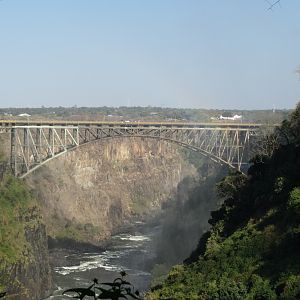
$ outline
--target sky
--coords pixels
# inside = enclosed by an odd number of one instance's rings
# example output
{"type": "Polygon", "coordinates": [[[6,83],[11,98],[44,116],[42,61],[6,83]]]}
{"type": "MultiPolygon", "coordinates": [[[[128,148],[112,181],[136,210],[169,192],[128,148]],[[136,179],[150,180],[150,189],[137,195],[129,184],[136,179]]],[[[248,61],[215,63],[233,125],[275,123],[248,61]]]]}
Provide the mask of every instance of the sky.
{"type": "Polygon", "coordinates": [[[295,70],[300,66],[300,0],[281,0],[281,5],[274,6],[272,10],[268,10],[269,4],[264,0],[242,1],[238,0],[44,0],[0,0],[0,107],[81,106],[156,106],[186,108],[247,109],[293,108],[300,99],[300,76],[295,70]]]}

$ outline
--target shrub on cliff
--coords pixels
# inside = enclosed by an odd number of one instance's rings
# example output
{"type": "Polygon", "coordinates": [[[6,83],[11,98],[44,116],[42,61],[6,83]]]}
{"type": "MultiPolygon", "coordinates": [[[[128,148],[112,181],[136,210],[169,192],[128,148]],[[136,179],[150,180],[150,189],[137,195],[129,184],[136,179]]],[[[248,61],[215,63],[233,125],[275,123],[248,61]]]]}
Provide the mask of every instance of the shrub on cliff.
{"type": "Polygon", "coordinates": [[[14,295],[14,297],[19,297],[23,299],[38,299],[44,296],[44,288],[47,289],[51,285],[50,271],[47,259],[47,242],[44,225],[42,224],[38,209],[34,200],[27,186],[21,180],[6,174],[0,182],[0,293],[7,291],[7,296],[14,295]]]}
{"type": "Polygon", "coordinates": [[[253,159],[247,177],[235,172],[225,178],[218,184],[219,196],[223,198],[224,202],[220,209],[214,212],[209,222],[212,226],[211,230],[201,238],[197,249],[184,266],[178,267],[171,272],[163,285],[156,288],[148,295],[148,299],[300,299],[300,228],[299,224],[300,202],[300,104],[293,114],[277,130],[278,139],[280,143],[270,156],[258,156],[253,159]]]}
{"type": "Polygon", "coordinates": [[[1,211],[0,228],[0,260],[7,262],[15,262],[23,258],[23,253],[29,251],[30,245],[26,244],[24,229],[24,225],[23,221],[25,220],[28,213],[28,208],[34,206],[33,200],[28,190],[21,181],[9,175],[6,175],[0,184],[0,207],[1,211]]]}

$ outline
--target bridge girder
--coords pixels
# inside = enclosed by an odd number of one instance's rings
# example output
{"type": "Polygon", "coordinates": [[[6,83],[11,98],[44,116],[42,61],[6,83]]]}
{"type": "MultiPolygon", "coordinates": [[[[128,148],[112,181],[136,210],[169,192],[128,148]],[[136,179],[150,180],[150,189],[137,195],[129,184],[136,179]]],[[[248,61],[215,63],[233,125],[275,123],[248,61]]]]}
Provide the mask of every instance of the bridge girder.
{"type": "Polygon", "coordinates": [[[129,126],[68,126],[60,125],[56,126],[44,125],[26,125],[22,126],[10,126],[11,138],[11,167],[15,176],[24,177],[44,164],[70,150],[90,142],[109,138],[132,137],[153,138],[176,143],[191,150],[199,152],[215,161],[241,171],[244,165],[247,165],[256,142],[256,138],[259,134],[257,128],[219,127],[180,127],[137,126],[133,127],[129,126]]]}

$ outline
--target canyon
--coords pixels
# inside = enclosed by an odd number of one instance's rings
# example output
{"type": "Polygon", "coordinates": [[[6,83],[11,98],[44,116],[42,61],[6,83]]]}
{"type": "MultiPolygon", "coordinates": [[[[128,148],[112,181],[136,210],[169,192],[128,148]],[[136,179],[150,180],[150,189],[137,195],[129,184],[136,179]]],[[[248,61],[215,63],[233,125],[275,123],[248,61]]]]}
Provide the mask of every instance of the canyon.
{"type": "MultiPolygon", "coordinates": [[[[123,230],[134,221],[143,220],[151,218],[160,210],[162,204],[168,200],[176,191],[178,183],[187,175],[192,176],[196,175],[196,168],[185,160],[179,148],[172,144],[158,140],[138,138],[118,138],[90,143],[53,160],[26,178],[26,182],[31,188],[40,205],[44,221],[53,244],[61,242],[67,247],[66,241],[72,240],[81,243],[88,243],[100,247],[112,234],[123,230]]],[[[75,245],[70,242],[71,248],[75,245]]]]}

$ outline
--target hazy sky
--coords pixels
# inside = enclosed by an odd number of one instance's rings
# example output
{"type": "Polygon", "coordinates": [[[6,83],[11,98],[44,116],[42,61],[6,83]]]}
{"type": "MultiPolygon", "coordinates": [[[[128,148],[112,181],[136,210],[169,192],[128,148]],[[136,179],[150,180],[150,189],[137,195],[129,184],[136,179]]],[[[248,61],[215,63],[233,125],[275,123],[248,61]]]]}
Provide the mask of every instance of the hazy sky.
{"type": "Polygon", "coordinates": [[[243,109],[280,108],[293,108],[300,99],[300,76],[294,72],[300,64],[300,0],[281,0],[281,6],[274,7],[273,11],[267,11],[268,3],[264,0],[111,0],[1,0],[0,5],[0,107],[23,106],[127,106],[160,106],[206,108],[236,108],[243,109]]]}

